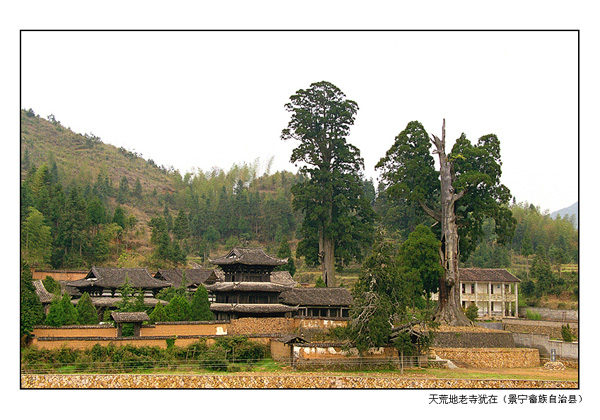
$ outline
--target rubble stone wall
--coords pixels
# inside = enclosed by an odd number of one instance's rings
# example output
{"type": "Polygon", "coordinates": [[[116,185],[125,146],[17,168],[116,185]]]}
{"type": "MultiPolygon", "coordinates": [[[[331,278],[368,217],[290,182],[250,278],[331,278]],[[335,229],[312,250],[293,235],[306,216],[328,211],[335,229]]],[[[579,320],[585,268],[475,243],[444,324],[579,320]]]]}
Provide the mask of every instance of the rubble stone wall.
{"type": "Polygon", "coordinates": [[[546,321],[534,320],[512,319],[503,319],[503,330],[518,333],[524,333],[546,335],[550,337],[559,339],[562,338],[562,326],[568,324],[571,329],[573,334],[578,338],[578,322],[560,321],[546,321]]]}
{"type": "Polygon", "coordinates": [[[443,347],[448,348],[452,347],[461,348],[514,348],[515,344],[511,333],[503,331],[498,331],[489,329],[485,332],[436,332],[431,343],[433,347],[443,347]]]}
{"type": "Polygon", "coordinates": [[[240,374],[233,375],[141,375],[131,374],[95,375],[91,374],[73,375],[21,375],[21,388],[60,388],[64,389],[137,388],[147,389],[156,388],[177,388],[181,389],[216,388],[242,389],[253,388],[277,388],[294,389],[315,388],[319,389],[330,388],[346,388],[350,389],[365,388],[386,388],[447,389],[451,388],[464,389],[524,389],[542,388],[551,389],[578,388],[577,381],[506,380],[435,379],[409,379],[397,376],[335,376],[294,373],[282,374],[240,374]]]}
{"type": "Polygon", "coordinates": [[[514,348],[500,348],[496,349],[486,348],[479,349],[469,348],[432,348],[433,352],[441,358],[456,361],[463,362],[473,367],[490,368],[497,368],[536,367],[540,366],[540,358],[538,349],[514,348]]]}
{"type": "Polygon", "coordinates": [[[274,335],[288,334],[293,332],[295,327],[293,318],[240,318],[229,321],[231,322],[226,332],[231,335],[242,335],[263,334],[268,333],[274,335]]]}

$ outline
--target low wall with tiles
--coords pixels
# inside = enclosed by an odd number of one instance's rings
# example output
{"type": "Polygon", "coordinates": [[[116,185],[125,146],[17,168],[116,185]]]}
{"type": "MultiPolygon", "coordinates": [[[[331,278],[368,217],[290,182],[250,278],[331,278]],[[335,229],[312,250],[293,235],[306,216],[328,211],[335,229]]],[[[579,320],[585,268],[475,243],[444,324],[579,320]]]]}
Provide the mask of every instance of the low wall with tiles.
{"type": "Polygon", "coordinates": [[[43,337],[117,337],[117,332],[116,328],[110,325],[74,325],[72,326],[55,327],[47,326],[36,326],[31,334],[36,338],[43,337]]]}
{"type": "Polygon", "coordinates": [[[538,349],[514,348],[501,348],[497,349],[485,348],[480,349],[468,348],[436,348],[431,350],[441,358],[465,363],[471,367],[491,368],[539,367],[541,362],[538,349]]]}
{"type": "Polygon", "coordinates": [[[143,325],[140,329],[140,336],[143,337],[170,336],[201,336],[224,335],[228,334],[229,321],[196,321],[194,322],[161,322],[151,325],[143,325]]]}
{"type": "MultiPolygon", "coordinates": [[[[336,375],[336,376],[295,373],[286,374],[278,372],[277,374],[249,374],[241,373],[234,375],[114,375],[21,375],[21,388],[101,389],[134,388],[149,389],[156,388],[197,389],[207,388],[214,389],[224,388],[233,389],[263,388],[280,389],[323,389],[327,388],[350,389],[373,389],[377,388],[400,389],[408,388],[419,389],[551,389],[578,389],[578,381],[505,380],[439,379],[412,379],[396,376],[364,376],[336,375]]],[[[476,391],[467,391],[471,396],[476,391]]]]}

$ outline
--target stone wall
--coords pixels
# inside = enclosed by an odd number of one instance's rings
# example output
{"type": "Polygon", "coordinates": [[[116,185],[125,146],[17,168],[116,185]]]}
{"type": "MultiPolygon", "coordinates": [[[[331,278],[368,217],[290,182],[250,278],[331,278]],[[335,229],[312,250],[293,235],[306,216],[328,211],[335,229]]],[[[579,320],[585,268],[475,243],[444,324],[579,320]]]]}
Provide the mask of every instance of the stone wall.
{"type": "Polygon", "coordinates": [[[464,331],[448,332],[441,331],[435,333],[431,346],[436,347],[443,347],[448,348],[452,347],[459,348],[514,348],[515,344],[511,334],[509,332],[492,330],[491,329],[486,332],[468,332],[464,331]]]}
{"type": "Polygon", "coordinates": [[[325,343],[313,343],[311,344],[293,344],[292,349],[293,357],[292,366],[299,369],[332,368],[348,370],[359,369],[370,369],[396,367],[400,366],[398,351],[392,347],[388,347],[372,348],[366,351],[364,355],[359,355],[357,349],[353,348],[346,349],[334,343],[329,344],[325,343]]]}
{"type": "Polygon", "coordinates": [[[574,322],[578,322],[578,310],[564,309],[555,309],[536,307],[520,307],[519,310],[519,316],[524,317],[526,316],[527,310],[537,313],[545,320],[565,321],[574,322]]]}
{"type": "Polygon", "coordinates": [[[551,340],[548,335],[521,333],[512,333],[517,347],[535,348],[539,350],[541,356],[550,358],[551,350],[555,349],[556,356],[563,359],[578,360],[579,350],[578,342],[566,342],[555,340],[551,340]]]}
{"type": "Polygon", "coordinates": [[[503,319],[503,330],[518,333],[525,333],[542,335],[546,335],[552,338],[562,339],[561,329],[563,325],[569,325],[574,335],[578,337],[578,322],[551,321],[515,319],[503,319]]]}
{"type": "Polygon", "coordinates": [[[234,335],[270,334],[276,336],[293,332],[295,327],[293,318],[240,318],[229,321],[231,322],[227,330],[227,334],[234,335]]]}
{"type": "Polygon", "coordinates": [[[313,388],[319,389],[330,388],[359,389],[389,388],[394,389],[410,388],[421,389],[527,389],[578,389],[578,382],[566,381],[518,380],[482,380],[460,379],[408,379],[401,376],[364,376],[336,375],[336,376],[295,373],[279,373],[273,374],[264,373],[260,374],[242,373],[234,375],[137,375],[133,374],[111,375],[21,375],[21,388],[61,388],[65,389],[138,388],[146,389],[161,388],[195,389],[202,388],[227,388],[231,389],[268,388],[300,389],[313,388]]]}
{"type": "Polygon", "coordinates": [[[469,348],[433,348],[432,351],[441,358],[465,363],[471,367],[492,368],[540,367],[540,359],[538,349],[512,348],[505,348],[489,349],[483,348],[479,349],[469,348]]]}

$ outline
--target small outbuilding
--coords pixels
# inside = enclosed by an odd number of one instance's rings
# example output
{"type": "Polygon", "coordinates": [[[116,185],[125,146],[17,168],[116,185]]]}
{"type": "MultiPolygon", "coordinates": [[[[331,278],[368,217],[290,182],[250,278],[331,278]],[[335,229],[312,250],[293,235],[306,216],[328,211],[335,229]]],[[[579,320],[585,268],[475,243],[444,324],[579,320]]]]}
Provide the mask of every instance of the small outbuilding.
{"type": "Polygon", "coordinates": [[[122,330],[123,324],[134,324],[134,337],[140,337],[140,329],[143,322],[149,322],[150,318],[146,312],[112,312],[111,315],[117,326],[117,337],[122,337],[122,330]]]}

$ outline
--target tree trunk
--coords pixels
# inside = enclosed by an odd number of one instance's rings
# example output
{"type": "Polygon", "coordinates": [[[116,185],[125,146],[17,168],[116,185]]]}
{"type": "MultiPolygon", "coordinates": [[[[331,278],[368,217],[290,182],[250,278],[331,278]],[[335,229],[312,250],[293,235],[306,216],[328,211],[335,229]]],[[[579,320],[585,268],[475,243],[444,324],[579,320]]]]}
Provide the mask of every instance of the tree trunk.
{"type": "Polygon", "coordinates": [[[459,257],[459,244],[458,227],[456,221],[455,207],[456,201],[463,197],[466,192],[465,189],[459,193],[455,193],[452,183],[454,179],[452,164],[447,158],[445,151],[445,120],[444,120],[441,139],[433,135],[432,142],[435,146],[440,161],[441,199],[441,213],[442,247],[440,253],[445,271],[444,277],[441,281],[437,312],[434,319],[447,325],[470,325],[471,323],[463,312],[460,300],[459,257]]]}
{"type": "Polygon", "coordinates": [[[326,237],[322,228],[319,233],[319,256],[321,261],[322,271],[322,279],[325,283],[327,287],[335,287],[335,276],[334,243],[333,239],[326,237]]]}

